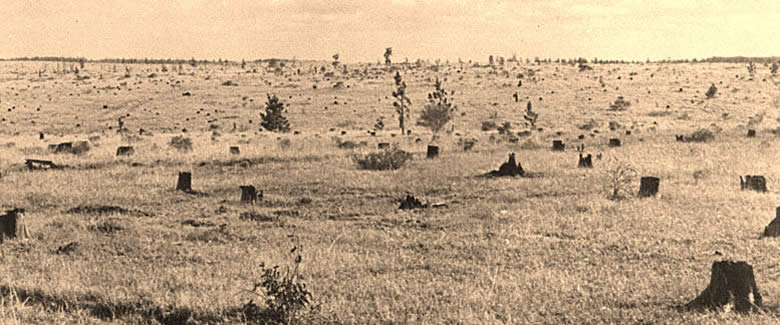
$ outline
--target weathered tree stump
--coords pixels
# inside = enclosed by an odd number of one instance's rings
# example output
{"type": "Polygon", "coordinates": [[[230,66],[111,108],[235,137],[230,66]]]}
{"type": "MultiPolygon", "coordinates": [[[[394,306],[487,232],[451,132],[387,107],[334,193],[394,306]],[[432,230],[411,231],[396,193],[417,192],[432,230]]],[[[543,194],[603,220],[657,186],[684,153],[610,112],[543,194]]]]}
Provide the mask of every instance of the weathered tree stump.
{"type": "Polygon", "coordinates": [[[684,306],[689,310],[713,310],[721,308],[737,310],[737,312],[744,313],[759,311],[762,306],[762,298],[756,284],[752,266],[742,261],[735,262],[733,261],[726,260],[713,262],[710,283],[699,296],[684,306]]]}
{"type": "Polygon", "coordinates": [[[676,141],[681,142],[685,142],[685,140],[684,135],[675,135],[676,141]]]}
{"type": "Polygon", "coordinates": [[[230,154],[235,155],[241,154],[240,153],[240,147],[238,146],[231,146],[229,149],[230,154]]]}
{"type": "Polygon", "coordinates": [[[424,208],[427,206],[423,204],[418,200],[418,199],[411,195],[407,194],[406,198],[403,201],[402,199],[400,204],[399,209],[405,210],[414,209],[424,208]]]}
{"type": "Polygon", "coordinates": [[[382,143],[378,143],[378,149],[385,149],[390,147],[390,143],[384,142],[380,142],[382,143]]]}
{"type": "Polygon", "coordinates": [[[177,183],[176,190],[180,190],[186,192],[192,192],[191,183],[191,172],[179,172],[178,180],[177,183]]]}
{"type": "Polygon", "coordinates": [[[756,175],[754,176],[748,175],[744,179],[740,175],[740,186],[741,190],[753,190],[759,192],[767,192],[766,180],[764,176],[756,175]]]}
{"type": "Polygon", "coordinates": [[[755,137],[756,135],[756,131],[753,129],[749,129],[747,133],[747,137],[755,137]]]}
{"type": "Polygon", "coordinates": [[[122,146],[118,147],[116,152],[116,156],[130,156],[134,154],[134,147],[130,146],[122,146]]]}
{"type": "Polygon", "coordinates": [[[15,208],[15,209],[6,211],[5,215],[0,216],[0,242],[3,242],[7,238],[15,238],[24,239],[30,237],[25,223],[23,219],[24,209],[15,208]]]}
{"type": "Polygon", "coordinates": [[[241,197],[241,202],[244,203],[255,203],[258,199],[258,198],[262,199],[262,192],[261,190],[259,196],[258,194],[255,187],[252,185],[247,185],[245,186],[240,186],[241,192],[242,190],[241,197]]]}
{"type": "Polygon", "coordinates": [[[39,134],[39,139],[42,140],[45,138],[44,134],[45,133],[41,132],[39,134]]]}
{"type": "Polygon", "coordinates": [[[631,135],[632,134],[631,130],[626,130],[625,133],[625,135],[631,135]]]}
{"type": "Polygon", "coordinates": [[[431,159],[435,158],[439,155],[440,149],[438,146],[430,145],[428,145],[427,149],[427,153],[426,158],[431,159]]]}
{"type": "Polygon", "coordinates": [[[565,144],[561,141],[563,140],[553,140],[553,144],[552,149],[554,151],[564,151],[565,149],[565,144]]]}
{"type": "Polygon", "coordinates": [[[776,237],[780,236],[780,207],[779,205],[776,209],[776,216],[765,228],[762,236],[765,237],[776,237]]]}
{"type": "Polygon", "coordinates": [[[608,144],[609,147],[617,147],[621,146],[621,140],[617,138],[610,138],[608,144]]]}
{"type": "Polygon", "coordinates": [[[29,170],[37,170],[54,169],[58,169],[62,167],[58,166],[51,161],[47,160],[27,159],[26,158],[25,163],[29,170]]]}
{"type": "Polygon", "coordinates": [[[639,197],[647,197],[654,196],[658,193],[660,182],[660,178],[656,177],[641,177],[640,184],[639,197]]]}
{"type": "Polygon", "coordinates": [[[592,168],[592,156],[593,155],[589,154],[587,156],[583,157],[582,153],[580,153],[579,156],[578,168],[592,168]]]}
{"type": "Polygon", "coordinates": [[[55,152],[55,153],[72,152],[73,144],[72,142],[64,142],[56,145],[55,152]]]}
{"type": "Polygon", "coordinates": [[[494,170],[486,174],[481,175],[487,177],[502,177],[507,176],[511,177],[516,176],[524,176],[525,172],[522,167],[521,164],[516,162],[514,153],[510,153],[509,157],[507,162],[501,164],[498,170],[494,170]]]}

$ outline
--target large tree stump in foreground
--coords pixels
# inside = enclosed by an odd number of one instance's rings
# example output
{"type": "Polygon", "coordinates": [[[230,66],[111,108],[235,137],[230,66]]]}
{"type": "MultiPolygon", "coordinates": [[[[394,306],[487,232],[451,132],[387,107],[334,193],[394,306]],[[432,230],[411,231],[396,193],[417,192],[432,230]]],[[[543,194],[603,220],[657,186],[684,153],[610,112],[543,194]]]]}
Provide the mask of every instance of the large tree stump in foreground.
{"type": "Polygon", "coordinates": [[[180,190],[186,192],[192,192],[191,183],[191,172],[179,172],[178,180],[177,183],[176,190],[180,190]]]}
{"type": "Polygon", "coordinates": [[[561,141],[563,140],[553,140],[553,145],[552,150],[555,151],[564,151],[565,149],[565,144],[561,141]]]}
{"type": "Polygon", "coordinates": [[[7,238],[15,238],[24,239],[29,237],[28,231],[23,219],[24,209],[18,209],[8,210],[5,215],[0,216],[0,242],[3,242],[7,238]]]}
{"type": "Polygon", "coordinates": [[[655,196],[658,191],[660,183],[660,178],[656,177],[641,177],[640,184],[639,197],[646,197],[655,196]]]}
{"type": "Polygon", "coordinates": [[[776,237],[780,236],[780,207],[779,205],[776,209],[776,216],[765,228],[762,236],[765,237],[776,237]]]}
{"type": "Polygon", "coordinates": [[[241,199],[240,199],[242,203],[255,203],[258,199],[262,200],[262,195],[263,195],[261,190],[259,196],[258,194],[255,187],[252,185],[248,185],[244,186],[240,186],[241,191],[242,191],[241,195],[241,199]]]}
{"type": "Polygon", "coordinates": [[[589,154],[587,156],[583,157],[582,153],[580,153],[579,156],[578,168],[592,168],[592,156],[593,155],[589,154]]]}
{"type": "Polygon", "coordinates": [[[760,192],[767,192],[766,180],[764,176],[755,175],[757,176],[746,175],[744,179],[740,175],[740,186],[741,190],[749,189],[760,192]]]}
{"type": "Polygon", "coordinates": [[[710,310],[722,308],[726,310],[735,310],[741,313],[745,313],[753,311],[758,311],[762,304],[762,298],[756,284],[752,266],[742,261],[737,262],[725,260],[727,261],[718,261],[713,263],[710,283],[699,296],[684,306],[690,310],[710,310]]]}
{"type": "Polygon", "coordinates": [[[432,145],[428,145],[426,158],[431,159],[436,158],[439,154],[440,148],[437,146],[432,145]]]}

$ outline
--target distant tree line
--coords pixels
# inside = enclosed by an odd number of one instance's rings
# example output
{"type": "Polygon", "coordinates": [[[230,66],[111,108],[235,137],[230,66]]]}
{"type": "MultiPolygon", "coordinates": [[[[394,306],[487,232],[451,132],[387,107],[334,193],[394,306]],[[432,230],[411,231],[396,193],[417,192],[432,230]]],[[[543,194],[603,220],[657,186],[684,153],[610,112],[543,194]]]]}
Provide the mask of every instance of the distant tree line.
{"type": "MultiPolygon", "coordinates": [[[[4,59],[0,58],[0,61],[43,61],[54,62],[93,63],[133,64],[189,64],[195,66],[201,64],[211,64],[234,65],[245,63],[245,61],[240,62],[220,59],[216,60],[200,59],[190,58],[192,59],[173,59],[169,58],[165,59],[143,58],[144,59],[132,58],[116,58],[94,59],[87,59],[83,57],[36,56],[34,57],[21,57],[4,59]]],[[[270,58],[268,59],[258,59],[251,62],[257,63],[268,63],[271,67],[280,66],[284,67],[286,63],[293,62],[296,60],[270,58]]]]}

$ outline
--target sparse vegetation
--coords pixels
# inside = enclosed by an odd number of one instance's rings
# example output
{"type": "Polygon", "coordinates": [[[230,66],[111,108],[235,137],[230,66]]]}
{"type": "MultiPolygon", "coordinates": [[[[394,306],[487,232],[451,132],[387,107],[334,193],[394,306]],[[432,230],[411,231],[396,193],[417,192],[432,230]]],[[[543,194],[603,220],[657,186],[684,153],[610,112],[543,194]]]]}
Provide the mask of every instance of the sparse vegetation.
{"type": "Polygon", "coordinates": [[[437,77],[435,84],[435,90],[428,94],[428,103],[424,106],[417,124],[423,126],[427,127],[431,130],[435,137],[438,132],[451,120],[455,110],[457,108],[448,97],[447,91],[442,87],[439,79],[437,77]]]}
{"type": "Polygon", "coordinates": [[[285,111],[284,104],[280,101],[276,95],[267,95],[267,100],[265,108],[265,114],[261,113],[260,114],[262,121],[261,125],[267,130],[277,132],[290,132],[290,127],[289,122],[284,115],[285,111]]]}
{"type": "Polygon", "coordinates": [[[634,181],[637,175],[637,172],[631,164],[624,160],[618,159],[614,159],[604,173],[604,186],[607,196],[611,200],[621,200],[633,196],[632,187],[634,181]]]}
{"type": "Polygon", "coordinates": [[[406,92],[406,83],[402,79],[399,72],[397,70],[394,79],[396,87],[396,90],[392,92],[392,96],[397,100],[392,103],[398,115],[399,122],[399,126],[403,135],[407,134],[406,133],[405,124],[405,118],[411,114],[410,112],[411,100],[407,97],[406,92]]]}
{"type": "Polygon", "coordinates": [[[616,100],[612,103],[611,102],[609,110],[614,111],[624,111],[628,109],[631,105],[631,102],[625,100],[623,96],[618,96],[616,100]]]}
{"type": "Polygon", "coordinates": [[[708,129],[702,128],[695,130],[691,135],[685,136],[685,141],[688,142],[709,142],[715,139],[713,132],[708,129]]]}
{"type": "Polygon", "coordinates": [[[353,161],[356,163],[359,169],[368,170],[375,170],[379,171],[384,170],[395,170],[403,167],[406,162],[412,159],[412,154],[402,150],[395,146],[389,148],[382,151],[369,153],[364,155],[356,154],[352,156],[353,161]]]}
{"type": "Polygon", "coordinates": [[[186,152],[192,151],[192,142],[190,138],[189,137],[179,136],[174,136],[170,139],[169,144],[169,146],[179,151],[186,152]]]}

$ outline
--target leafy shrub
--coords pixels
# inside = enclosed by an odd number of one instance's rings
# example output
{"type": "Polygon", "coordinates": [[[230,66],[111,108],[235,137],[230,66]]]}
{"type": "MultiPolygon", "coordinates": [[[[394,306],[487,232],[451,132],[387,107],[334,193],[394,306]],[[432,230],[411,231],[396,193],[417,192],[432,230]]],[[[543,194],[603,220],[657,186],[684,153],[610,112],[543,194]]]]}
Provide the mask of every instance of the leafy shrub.
{"type": "Polygon", "coordinates": [[[497,127],[499,134],[510,134],[513,128],[511,122],[507,121],[505,121],[501,126],[497,127]]]}
{"type": "Polygon", "coordinates": [[[289,132],[290,130],[289,122],[284,115],[285,111],[283,103],[279,101],[278,97],[275,95],[267,95],[268,100],[265,109],[265,114],[261,113],[260,114],[262,120],[261,126],[267,130],[277,132],[289,132]]]}
{"type": "Polygon", "coordinates": [[[312,307],[312,294],[307,288],[300,268],[302,247],[295,245],[289,254],[294,254],[294,265],[285,267],[283,271],[277,264],[272,267],[266,267],[264,263],[259,264],[262,274],[260,280],[255,283],[251,293],[265,299],[266,309],[262,309],[254,303],[254,299],[250,300],[242,309],[246,322],[252,324],[259,324],[276,323],[289,324],[301,322],[300,318],[304,312],[312,307]]]}
{"type": "Polygon", "coordinates": [[[714,135],[712,131],[708,130],[709,129],[700,128],[692,133],[691,135],[685,137],[685,141],[690,142],[708,142],[714,140],[714,135]]]}
{"type": "Polygon", "coordinates": [[[774,76],[777,74],[778,70],[780,67],[777,62],[773,62],[770,68],[770,71],[773,77],[774,76]]]}
{"type": "Polygon", "coordinates": [[[709,99],[713,98],[716,94],[718,90],[718,89],[713,82],[705,94],[707,99],[709,99]]]}
{"type": "Polygon", "coordinates": [[[595,128],[599,126],[599,122],[593,119],[592,119],[584,124],[578,126],[579,129],[583,130],[588,131],[595,128]]]}
{"type": "Polygon", "coordinates": [[[475,146],[478,141],[476,138],[461,138],[457,141],[458,145],[462,146],[464,151],[470,151],[475,146]]]}
{"type": "Polygon", "coordinates": [[[169,146],[183,152],[188,152],[192,150],[192,142],[190,138],[189,137],[179,136],[173,136],[169,142],[169,146]]]}
{"type": "Polygon", "coordinates": [[[281,139],[278,143],[279,148],[282,150],[288,150],[292,145],[291,140],[287,138],[283,139],[281,139]]]}
{"type": "Polygon", "coordinates": [[[481,130],[484,131],[489,131],[497,128],[498,126],[495,122],[491,121],[483,121],[481,126],[481,130]]]}
{"type": "Polygon", "coordinates": [[[412,154],[402,150],[394,146],[394,147],[388,149],[380,152],[375,152],[364,155],[353,155],[352,159],[357,165],[359,169],[368,170],[393,170],[401,168],[407,161],[412,159],[412,154]]]}
{"type": "Polygon", "coordinates": [[[628,162],[616,159],[613,162],[604,173],[604,186],[607,196],[611,200],[617,200],[624,199],[633,194],[630,190],[631,185],[637,174],[636,170],[628,162]]]}
{"type": "Polygon", "coordinates": [[[608,110],[615,111],[623,111],[628,109],[631,105],[632,104],[628,101],[624,100],[624,96],[618,96],[615,102],[611,104],[610,105],[610,109],[608,110]]]}

